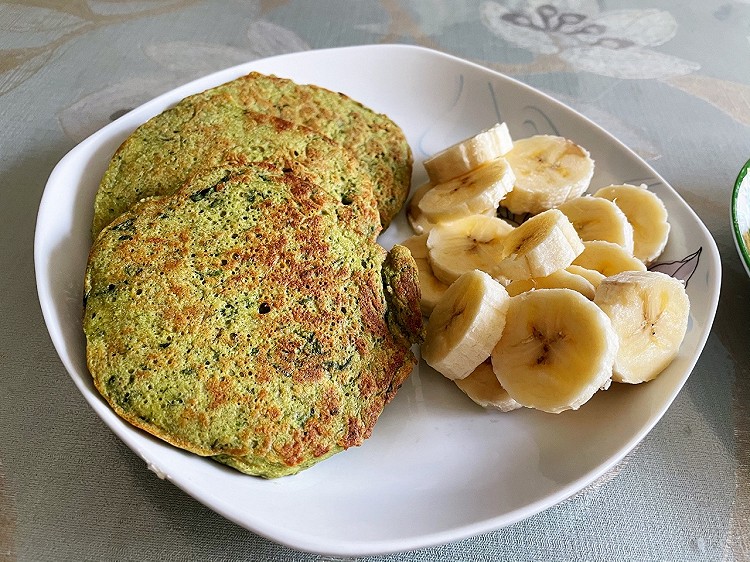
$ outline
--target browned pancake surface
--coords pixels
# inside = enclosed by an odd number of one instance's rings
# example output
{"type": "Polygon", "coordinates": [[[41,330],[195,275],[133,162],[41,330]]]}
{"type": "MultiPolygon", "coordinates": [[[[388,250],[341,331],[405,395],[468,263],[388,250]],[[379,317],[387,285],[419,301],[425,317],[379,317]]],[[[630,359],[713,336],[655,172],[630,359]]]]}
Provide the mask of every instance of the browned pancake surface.
{"type": "Polygon", "coordinates": [[[88,364],[97,388],[120,416],[163,439],[201,455],[211,455],[246,472],[271,477],[294,473],[367,438],[382,410],[416,362],[409,347],[422,335],[416,267],[409,253],[399,246],[388,255],[369,235],[358,232],[348,203],[294,174],[271,165],[258,164],[246,167],[225,167],[197,176],[173,195],[148,199],[136,205],[103,230],[92,249],[86,275],[84,324],[88,364]]]}

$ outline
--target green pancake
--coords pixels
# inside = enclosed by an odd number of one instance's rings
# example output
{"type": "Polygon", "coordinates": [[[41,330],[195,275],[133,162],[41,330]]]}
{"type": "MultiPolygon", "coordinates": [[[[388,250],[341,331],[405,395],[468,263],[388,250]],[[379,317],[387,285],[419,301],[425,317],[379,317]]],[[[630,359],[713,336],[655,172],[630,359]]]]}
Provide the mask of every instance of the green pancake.
{"type": "Polygon", "coordinates": [[[101,232],[92,248],[86,270],[83,325],[87,344],[87,362],[97,389],[119,415],[133,424],[183,449],[221,461],[250,474],[271,478],[295,473],[351,446],[359,445],[369,436],[380,413],[416,364],[410,346],[420,340],[422,330],[416,267],[407,249],[397,246],[388,254],[368,234],[359,232],[346,202],[290,171],[261,163],[248,166],[221,167],[196,176],[173,195],[150,198],[137,204],[101,232]]]}
{"type": "Polygon", "coordinates": [[[142,198],[173,193],[193,174],[223,164],[238,165],[261,161],[272,163],[283,169],[289,169],[323,187],[349,204],[352,213],[361,215],[356,227],[376,235],[380,229],[372,183],[367,173],[361,169],[351,153],[318,132],[273,116],[245,110],[233,104],[230,97],[218,94],[208,99],[193,96],[155,117],[137,129],[116,151],[104,175],[95,198],[92,231],[94,237],[108,224],[142,198]]]}
{"type": "Polygon", "coordinates": [[[354,152],[358,161],[368,170],[373,180],[375,193],[383,227],[387,226],[402,207],[409,193],[412,167],[412,154],[402,129],[387,116],[376,112],[343,94],[313,85],[301,85],[287,79],[254,72],[201,94],[205,98],[223,94],[231,96],[235,104],[241,108],[277,116],[289,121],[305,125],[324,134],[354,152]]]}
{"type": "Polygon", "coordinates": [[[351,183],[350,190],[355,194],[367,189],[372,190],[382,226],[386,227],[403,206],[410,188],[412,157],[409,146],[401,129],[385,115],[376,113],[344,95],[311,85],[298,85],[290,80],[252,73],[238,79],[189,97],[136,129],[114,155],[97,192],[92,232],[94,236],[105,226],[141,198],[171,193],[191,175],[201,169],[223,164],[259,161],[276,161],[280,167],[291,167],[297,174],[308,175],[315,183],[322,176],[328,184],[333,174],[351,183]]]}

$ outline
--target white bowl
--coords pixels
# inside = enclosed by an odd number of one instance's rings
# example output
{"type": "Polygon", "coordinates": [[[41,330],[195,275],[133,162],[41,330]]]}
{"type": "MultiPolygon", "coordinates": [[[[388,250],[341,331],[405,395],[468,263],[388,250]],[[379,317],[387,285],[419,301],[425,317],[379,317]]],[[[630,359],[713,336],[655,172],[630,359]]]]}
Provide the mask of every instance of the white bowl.
{"type": "Polygon", "coordinates": [[[733,236],[736,248],[741,261],[749,277],[750,275],[750,178],[747,171],[750,169],[750,161],[747,161],[740,171],[735,182],[731,202],[731,220],[733,236]]]}

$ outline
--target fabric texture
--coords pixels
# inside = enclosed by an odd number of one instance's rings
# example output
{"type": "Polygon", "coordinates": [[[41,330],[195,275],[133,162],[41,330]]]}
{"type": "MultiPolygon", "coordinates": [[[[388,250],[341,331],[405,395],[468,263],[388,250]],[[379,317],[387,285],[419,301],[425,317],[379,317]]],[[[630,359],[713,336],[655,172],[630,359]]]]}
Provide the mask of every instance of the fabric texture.
{"type": "Polygon", "coordinates": [[[750,283],[734,250],[727,208],[736,174],[750,155],[750,4],[739,0],[678,3],[664,1],[522,0],[492,1],[378,0],[156,1],[78,0],[74,2],[0,2],[0,314],[0,560],[200,560],[315,561],[329,558],[285,548],[235,525],[159,478],[95,416],[68,376],[49,339],[34,289],[33,240],[37,207],[51,169],[75,144],[132,108],[187,81],[242,62],[292,51],[371,43],[409,43],[438,49],[508,74],[571,105],[625,142],[670,182],[709,228],[721,251],[723,271],[722,297],[711,336],[690,378],[660,422],[630,454],[595,483],[560,504],[512,526],[458,542],[411,552],[362,559],[370,561],[695,560],[750,560],[750,355],[747,350],[750,283]]]}

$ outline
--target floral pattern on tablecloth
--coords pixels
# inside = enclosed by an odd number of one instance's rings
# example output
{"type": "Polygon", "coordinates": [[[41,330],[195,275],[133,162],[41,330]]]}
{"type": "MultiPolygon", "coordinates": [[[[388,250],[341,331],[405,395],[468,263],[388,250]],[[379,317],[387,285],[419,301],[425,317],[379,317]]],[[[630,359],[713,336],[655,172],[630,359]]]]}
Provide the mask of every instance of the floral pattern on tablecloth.
{"type": "MultiPolygon", "coordinates": [[[[663,9],[602,9],[595,0],[524,0],[442,3],[432,1],[402,2],[383,0],[381,12],[373,11],[373,23],[359,25],[360,31],[370,33],[375,41],[406,41],[440,49],[441,36],[452,26],[471,26],[479,37],[494,38],[532,55],[530,62],[510,64],[490,59],[477,61],[512,75],[552,72],[583,72],[619,80],[657,79],[713,105],[743,124],[750,124],[750,87],[743,83],[705,74],[699,62],[664,51],[682,30],[673,14],[663,9]]],[[[99,91],[87,93],[61,113],[58,120],[68,136],[77,142],[108,122],[110,116],[126,110],[180,84],[212,71],[258,58],[312,48],[294,29],[273,23],[272,18],[276,9],[289,9],[293,2],[250,0],[241,4],[247,30],[244,37],[227,37],[227,44],[187,40],[135,45],[143,57],[157,63],[163,71],[132,77],[122,84],[111,84],[99,91]]],[[[0,96],[15,89],[55,59],[73,40],[106,27],[191,9],[202,4],[196,0],[158,0],[140,1],[80,0],[68,3],[42,3],[38,6],[11,2],[1,3],[4,17],[0,24],[0,96]]],[[[732,2],[714,11],[715,22],[731,21],[732,2]]],[[[648,157],[649,148],[638,151],[648,157]]]]}
{"type": "Polygon", "coordinates": [[[566,62],[572,71],[584,71],[620,79],[656,79],[689,74],[700,69],[699,64],[651,49],[672,40],[677,31],[677,23],[671,14],[663,10],[639,9],[599,11],[598,3],[588,0],[573,0],[553,2],[546,0],[518,0],[504,5],[494,1],[484,2],[481,7],[482,23],[493,33],[515,45],[540,55],[554,55],[566,62]]]}

